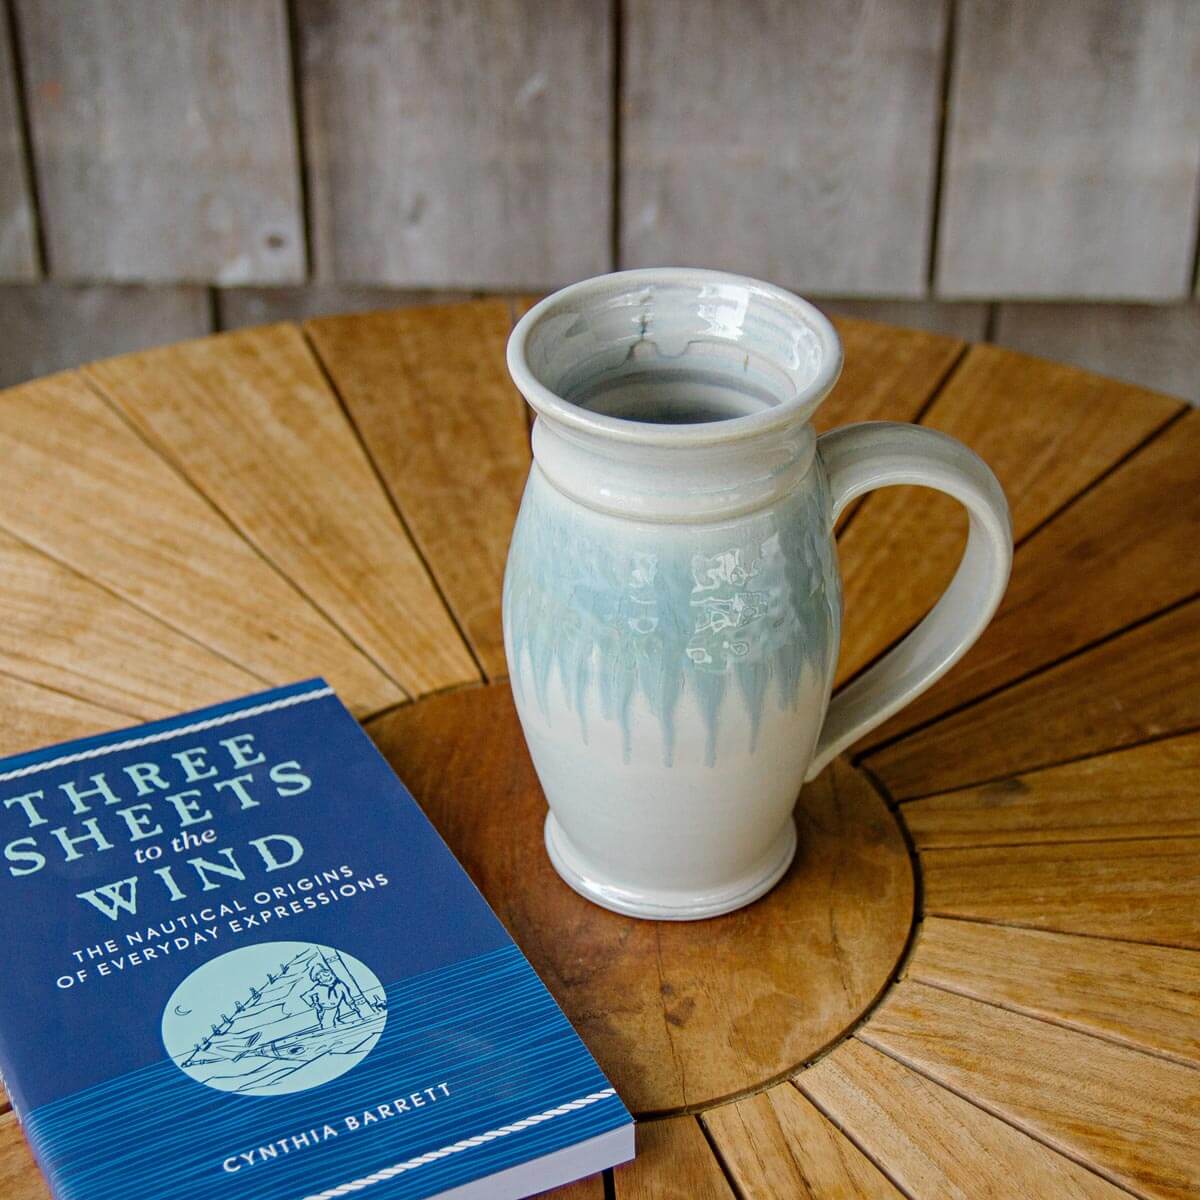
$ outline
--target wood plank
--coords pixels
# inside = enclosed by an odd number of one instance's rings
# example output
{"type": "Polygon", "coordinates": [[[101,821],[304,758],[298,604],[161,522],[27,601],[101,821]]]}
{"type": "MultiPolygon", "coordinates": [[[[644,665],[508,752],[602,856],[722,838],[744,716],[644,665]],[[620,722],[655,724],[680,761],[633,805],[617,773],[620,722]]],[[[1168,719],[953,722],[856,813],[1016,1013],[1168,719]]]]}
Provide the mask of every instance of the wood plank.
{"type": "Polygon", "coordinates": [[[10,1112],[0,1115],[0,1193],[8,1200],[51,1200],[48,1188],[41,1173],[36,1166],[14,1114],[10,1112]]]}
{"type": "Polygon", "coordinates": [[[974,700],[1200,591],[1200,489],[1196,467],[1200,460],[1200,412],[1190,412],[1163,432],[1028,540],[1016,553],[1012,577],[1001,608],[978,642],[938,685],[869,736],[866,745],[881,741],[974,700]]]}
{"type": "Polygon", "coordinates": [[[833,321],[843,343],[845,362],[842,375],[830,396],[820,405],[812,421],[818,433],[850,422],[870,420],[913,421],[946,378],[964,350],[964,343],[956,338],[923,331],[885,327],[853,317],[834,316],[833,321]]]}
{"type": "Polygon", "coordinates": [[[34,207],[26,157],[19,96],[19,89],[8,20],[0,22],[0,280],[26,280],[36,278],[38,270],[34,207]]]}
{"type": "Polygon", "coordinates": [[[700,1117],[743,1197],[787,1197],[791,1200],[903,1200],[903,1195],[871,1161],[788,1082],[738,1102],[709,1110],[700,1117]]]}
{"type": "Polygon", "coordinates": [[[145,721],[210,704],[261,688],[261,680],[36,550],[0,530],[0,671],[145,721]]]}
{"type": "Polygon", "coordinates": [[[1143,837],[1200,836],[1200,733],[1192,733],[983,785],[908,802],[903,809],[905,822],[918,848],[995,845],[1143,837]]]}
{"type": "Polygon", "coordinates": [[[1200,727],[1200,677],[1195,668],[1195,652],[1200,630],[1200,601],[1177,608],[869,754],[864,760],[896,799],[905,799],[1010,777],[1031,770],[1132,745],[1200,727]]]}
{"type": "Polygon", "coordinates": [[[312,283],[295,287],[255,288],[224,288],[216,290],[217,324],[222,331],[286,321],[300,322],[311,318],[419,305],[461,302],[471,299],[470,293],[422,290],[418,291],[353,285],[312,283]]]}
{"type": "Polygon", "coordinates": [[[948,303],[920,300],[890,300],[832,297],[821,296],[815,301],[821,310],[832,317],[850,317],[905,329],[918,329],[973,342],[985,340],[989,305],[982,303],[948,303]]]}
{"type": "Polygon", "coordinates": [[[591,1176],[548,1192],[539,1193],[540,1200],[605,1200],[604,1176],[600,1173],[591,1176]]]}
{"type": "Polygon", "coordinates": [[[857,1036],[1140,1194],[1177,1200],[1194,1197],[1200,1185],[1200,1162],[1194,1150],[1200,1142],[1200,1071],[917,983],[898,984],[857,1036]]]}
{"type": "Polygon", "coordinates": [[[0,328],[4,332],[0,359],[0,387],[10,386],[101,358],[209,333],[210,327],[209,305],[204,289],[196,287],[152,287],[105,285],[73,286],[49,282],[28,286],[0,287],[0,328]]]}
{"type": "Polygon", "coordinates": [[[177,6],[105,0],[80,5],[66,0],[16,0],[48,261],[55,274],[74,278],[128,280],[211,280],[227,284],[299,280],[305,270],[297,145],[292,113],[285,6],[282,0],[188,0],[177,6]]]}
{"type": "Polygon", "coordinates": [[[1194,303],[1170,305],[1074,304],[1020,303],[999,305],[994,340],[1001,345],[1082,368],[1184,399],[1194,404],[1200,403],[1200,307],[1194,303]]]}
{"type": "Polygon", "coordinates": [[[1196,177],[1200,162],[1200,95],[1192,85],[1200,51],[1200,9],[1188,0],[1162,0],[1150,5],[1101,0],[1061,5],[1019,0],[1000,5],[985,0],[963,0],[957,14],[936,278],[937,292],[947,296],[1072,296],[1159,300],[1181,297],[1189,292],[1196,227],[1196,177]]]}
{"type": "Polygon", "coordinates": [[[1200,1064],[1200,954],[1184,950],[931,917],[925,919],[906,976],[915,980],[1188,1063],[1200,1064]]]}
{"type": "Polygon", "coordinates": [[[746,5],[707,0],[632,0],[623,7],[620,260],[623,267],[678,262],[738,271],[817,292],[919,296],[925,292],[946,6],[936,0],[896,0],[888,4],[789,3],[785,0],[746,5]]]}
{"type": "Polygon", "coordinates": [[[134,723],[130,715],[12,676],[4,675],[0,677],[0,755],[7,756],[39,748],[43,746],[125,727],[134,723]]]}
{"type": "Polygon", "coordinates": [[[416,551],[407,536],[338,401],[296,326],[276,324],[131,356],[87,368],[87,375],[261,553],[406,692],[413,696],[479,678],[478,671],[416,551]]]}
{"type": "Polygon", "coordinates": [[[613,1172],[616,1200],[734,1200],[733,1193],[695,1118],[686,1116],[638,1124],[637,1131],[637,1157],[631,1162],[618,1167],[613,1172]]]}
{"type": "Polygon", "coordinates": [[[508,297],[508,301],[513,325],[548,293],[542,292],[527,292],[514,294],[508,297]]]}
{"type": "Polygon", "coordinates": [[[797,1078],[796,1084],[855,1140],[911,1197],[944,1200],[1012,1200],[1015,1196],[1048,1200],[1123,1200],[1127,1193],[930,1080],[853,1038],[797,1078]]]}
{"type": "Polygon", "coordinates": [[[1200,948],[1200,838],[1170,838],[931,850],[923,852],[925,913],[1058,931],[1195,948],[1200,948]]]}
{"type": "MultiPolygon", "coordinates": [[[[1182,409],[1177,402],[1076,370],[988,346],[973,347],[921,421],[959,439],[981,455],[996,474],[1008,498],[1017,542],[1182,409]]],[[[840,544],[848,636],[839,659],[839,681],[858,672],[917,622],[949,583],[966,541],[966,516],[953,500],[924,488],[890,488],[869,497],[840,544]],[[910,548],[902,558],[897,548],[910,548]]],[[[944,679],[928,697],[935,704],[948,685],[944,679]]],[[[885,736],[880,732],[870,735],[869,745],[885,736]]],[[[909,708],[896,721],[906,721],[909,708]]]]}
{"type": "Polygon", "coordinates": [[[398,701],[404,695],[250,547],[76,374],[55,376],[0,394],[0,455],[5,463],[7,487],[0,493],[0,526],[268,682],[281,683],[316,674],[325,675],[355,712],[368,713],[398,701]]]}
{"type": "Polygon", "coordinates": [[[495,300],[444,308],[415,309],[317,321],[307,326],[308,334],[352,416],[381,475],[487,676],[493,679],[506,673],[500,613],[501,587],[509,540],[529,467],[530,454],[523,402],[505,373],[504,349],[510,327],[507,303],[495,300]]]}
{"type": "Polygon", "coordinates": [[[795,812],[801,851],[779,884],[755,905],[703,922],[632,921],[587,902],[561,882],[545,853],[541,836],[546,810],[507,685],[455,690],[399,709],[369,723],[369,732],[534,965],[633,1112],[657,1114],[702,1107],[775,1081],[834,1042],[890,983],[911,931],[914,897],[912,864],[894,816],[864,778],[841,759],[804,789],[795,812]]]}
{"type": "Polygon", "coordinates": [[[487,5],[426,5],[414,0],[385,0],[371,5],[299,0],[300,65],[316,266],[320,278],[414,286],[525,287],[558,283],[611,269],[612,21],[609,0],[497,0],[487,5]]]}

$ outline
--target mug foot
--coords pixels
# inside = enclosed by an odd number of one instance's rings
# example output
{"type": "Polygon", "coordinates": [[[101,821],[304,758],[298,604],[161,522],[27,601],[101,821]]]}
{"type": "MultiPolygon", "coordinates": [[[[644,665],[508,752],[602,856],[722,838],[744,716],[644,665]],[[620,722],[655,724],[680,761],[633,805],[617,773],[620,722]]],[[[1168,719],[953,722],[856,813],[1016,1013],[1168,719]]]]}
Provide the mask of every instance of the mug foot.
{"type": "Polygon", "coordinates": [[[797,847],[795,824],[789,819],[778,837],[753,867],[718,889],[696,893],[657,889],[631,889],[604,879],[591,869],[564,833],[552,814],[548,814],[544,826],[545,846],[552,864],[559,875],[573,890],[599,906],[625,915],[652,920],[697,920],[720,915],[748,905],[769,891],[789,868],[797,847]]]}

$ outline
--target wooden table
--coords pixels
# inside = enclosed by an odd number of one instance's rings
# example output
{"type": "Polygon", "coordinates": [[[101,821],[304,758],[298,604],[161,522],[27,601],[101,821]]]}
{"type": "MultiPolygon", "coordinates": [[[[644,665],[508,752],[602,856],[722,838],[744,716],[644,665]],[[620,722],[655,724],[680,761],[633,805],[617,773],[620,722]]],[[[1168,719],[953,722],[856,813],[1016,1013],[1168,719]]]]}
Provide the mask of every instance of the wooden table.
{"type": "MultiPolygon", "coordinates": [[[[10,390],[0,398],[0,752],[96,732],[320,672],[332,682],[394,763],[541,972],[642,1123],[638,1161],[614,1173],[617,1200],[658,1197],[1196,1197],[1200,1181],[1200,416],[1161,396],[994,348],[846,319],[846,375],[818,415],[821,428],[870,417],[919,421],[959,436],[990,462],[1010,495],[1018,550],[1006,603],[980,643],[950,675],[807,789],[797,810],[804,848],[781,887],[747,911],[691,926],[642,924],[593,908],[560,884],[543,857],[539,830],[543,807],[505,686],[498,599],[506,545],[529,460],[527,414],[504,374],[503,347],[517,305],[500,300],[266,327],[129,356],[10,390]]],[[[840,676],[850,678],[908,629],[948,579],[964,539],[963,521],[941,496],[897,489],[868,497],[841,529],[847,617],[840,676]]],[[[0,1195],[44,1196],[11,1113],[0,1119],[0,1195]]],[[[575,1200],[601,1200],[598,1178],[568,1189],[575,1200]]]]}

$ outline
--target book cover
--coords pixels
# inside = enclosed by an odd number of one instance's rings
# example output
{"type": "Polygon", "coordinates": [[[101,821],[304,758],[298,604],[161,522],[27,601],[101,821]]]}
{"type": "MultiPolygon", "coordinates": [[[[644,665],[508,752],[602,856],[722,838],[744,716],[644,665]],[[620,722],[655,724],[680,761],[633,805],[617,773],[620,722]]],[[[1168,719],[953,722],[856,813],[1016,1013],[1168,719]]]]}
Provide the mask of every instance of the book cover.
{"type": "Polygon", "coordinates": [[[333,1200],[338,1197],[519,1197],[632,1157],[632,1119],[548,992],[395,774],[323,680],[312,680],[182,716],[0,761],[0,922],[5,970],[0,995],[0,1071],[35,1155],[59,1200],[333,1200]]]}

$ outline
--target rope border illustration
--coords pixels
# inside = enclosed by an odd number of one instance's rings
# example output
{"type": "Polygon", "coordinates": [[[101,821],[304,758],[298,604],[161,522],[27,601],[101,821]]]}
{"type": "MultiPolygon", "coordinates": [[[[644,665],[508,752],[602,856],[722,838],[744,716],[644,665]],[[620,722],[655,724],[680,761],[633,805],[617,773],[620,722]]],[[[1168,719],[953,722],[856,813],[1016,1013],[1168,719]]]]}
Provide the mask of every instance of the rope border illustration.
{"type": "Polygon", "coordinates": [[[304,1200],[334,1200],[433,1162],[504,1137],[615,1096],[615,1088],[610,1087],[518,1121],[460,1141],[383,1169],[363,1177],[305,1197],[304,1200]]]}
{"type": "Polygon", "coordinates": [[[58,767],[103,756],[115,752],[132,749],[184,735],[203,731],[226,724],[331,695],[334,691],[330,686],[235,711],[217,717],[153,734],[104,745],[0,774],[0,782],[23,777],[58,767]]]}

